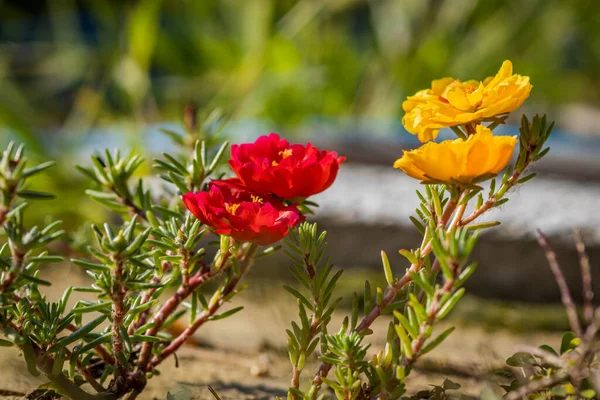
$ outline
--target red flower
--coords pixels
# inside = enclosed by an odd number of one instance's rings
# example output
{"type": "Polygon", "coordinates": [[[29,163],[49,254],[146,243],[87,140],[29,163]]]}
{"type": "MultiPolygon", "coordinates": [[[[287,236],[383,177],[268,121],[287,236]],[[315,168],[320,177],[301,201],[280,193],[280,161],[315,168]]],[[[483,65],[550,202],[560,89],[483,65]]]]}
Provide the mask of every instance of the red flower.
{"type": "Polygon", "coordinates": [[[305,146],[298,144],[291,144],[272,132],[269,136],[260,136],[255,143],[250,144],[232,145],[230,166],[246,187],[258,193],[265,194],[274,194],[279,197],[285,199],[305,198],[323,191],[330,187],[337,175],[340,165],[346,157],[338,157],[337,153],[318,149],[309,143],[305,146]]]}
{"type": "Polygon", "coordinates": [[[289,227],[294,227],[305,219],[295,206],[286,206],[270,196],[259,196],[246,189],[237,178],[228,180],[214,181],[209,184],[209,190],[195,193],[190,192],[183,195],[183,202],[193,215],[205,224],[214,228],[215,233],[231,236],[235,241],[250,242],[260,245],[268,245],[278,241],[288,234],[289,227]]]}

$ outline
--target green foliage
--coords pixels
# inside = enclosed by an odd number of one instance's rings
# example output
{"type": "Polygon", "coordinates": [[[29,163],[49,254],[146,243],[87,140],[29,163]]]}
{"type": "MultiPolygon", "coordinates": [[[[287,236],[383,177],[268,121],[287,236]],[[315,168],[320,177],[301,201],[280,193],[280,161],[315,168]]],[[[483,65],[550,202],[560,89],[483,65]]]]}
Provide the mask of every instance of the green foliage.
{"type": "Polygon", "coordinates": [[[462,79],[482,79],[495,73],[505,57],[513,60],[520,73],[535,77],[534,101],[556,104],[574,100],[599,104],[597,43],[600,33],[595,20],[597,10],[593,1],[530,1],[520,4],[516,18],[514,2],[498,1],[447,0],[430,3],[419,1],[346,1],[248,0],[242,5],[224,0],[209,0],[173,3],[157,0],[131,3],[119,2],[48,3],[46,8],[31,8],[41,15],[29,15],[12,1],[0,4],[4,40],[18,45],[5,45],[2,92],[0,99],[0,119],[27,140],[41,126],[63,126],[67,131],[82,132],[100,120],[135,113],[150,119],[175,118],[184,104],[193,99],[201,106],[227,106],[235,117],[258,116],[288,127],[315,115],[336,115],[397,116],[403,98],[430,84],[431,76],[455,76],[462,79]],[[46,77],[53,84],[39,84],[46,77]],[[35,29],[27,29],[35,17],[35,29]],[[90,24],[76,23],[84,17],[90,24]]]}
{"type": "Polygon", "coordinates": [[[0,244],[0,332],[4,338],[0,344],[19,348],[32,375],[45,375],[53,389],[71,398],[96,398],[79,387],[85,381],[105,400],[117,399],[126,395],[137,396],[160,363],[178,349],[192,333],[205,323],[231,317],[244,307],[221,308],[245,287],[240,281],[250,265],[257,246],[247,243],[238,243],[225,236],[219,236],[212,260],[205,260],[208,245],[202,241],[207,228],[180,206],[180,192],[200,189],[219,167],[228,144],[217,137],[218,114],[209,115],[209,120],[196,126],[195,110],[187,110],[187,133],[175,140],[187,154],[174,156],[165,153],[165,160],[155,160],[156,166],[171,187],[159,191],[134,175],[145,159],[137,154],[122,156],[119,150],[93,155],[92,166],[77,167],[95,186],[86,192],[91,198],[116,213],[114,221],[123,221],[117,226],[108,222],[100,226],[91,223],[91,241],[81,240],[77,249],[84,255],[70,260],[94,280],[90,286],[68,288],[58,303],[48,302],[38,286],[51,284],[39,278],[39,265],[59,261],[63,258],[48,255],[47,246],[63,235],[59,221],[28,229],[24,223],[23,213],[27,204],[17,201],[19,197],[30,199],[47,199],[49,195],[24,188],[27,179],[54,164],[46,163],[27,169],[22,147],[9,146],[0,161],[0,238],[7,240],[0,244]],[[167,330],[188,311],[190,323],[185,332],[174,338],[167,330]],[[79,300],[69,309],[69,298],[76,291],[92,293],[96,301],[79,300]],[[213,282],[213,292],[207,300],[200,289],[208,282],[213,282]],[[171,289],[174,293],[165,302],[163,297],[171,289]]]}
{"type": "Polygon", "coordinates": [[[362,398],[369,387],[361,382],[361,374],[369,372],[369,364],[365,359],[370,345],[364,345],[362,342],[365,335],[353,330],[348,331],[348,321],[347,317],[344,321],[340,330],[337,334],[327,336],[329,354],[320,357],[321,361],[327,362],[334,366],[335,370],[335,380],[323,378],[323,382],[333,389],[338,399],[344,400],[345,399],[351,400],[362,398]]]}
{"type": "MultiPolygon", "coordinates": [[[[44,250],[49,243],[55,241],[63,235],[64,231],[56,229],[62,223],[58,221],[52,222],[41,228],[36,226],[28,229],[24,226],[23,211],[28,207],[28,202],[18,202],[18,198],[31,199],[48,199],[54,197],[50,194],[25,189],[29,178],[55,165],[51,162],[46,162],[26,169],[27,160],[24,156],[24,146],[17,146],[11,142],[3,153],[0,162],[0,224],[4,229],[3,235],[8,241],[0,246],[0,269],[2,276],[0,291],[0,307],[5,310],[16,307],[16,303],[11,304],[10,296],[31,283],[34,288],[39,284],[46,285],[50,283],[39,279],[39,266],[44,263],[60,262],[63,258],[55,256],[51,256],[44,250]]],[[[41,298],[36,288],[33,294],[35,298],[41,298]]],[[[27,305],[21,303],[21,310],[26,311],[27,305]]],[[[8,321],[9,317],[6,313],[3,318],[8,321]]]]}
{"type": "Polygon", "coordinates": [[[317,225],[304,222],[297,229],[290,233],[287,243],[289,251],[285,250],[293,262],[289,269],[307,294],[306,295],[288,285],[283,287],[298,300],[300,325],[292,320],[292,330],[286,330],[288,337],[288,349],[290,360],[294,369],[289,398],[309,398],[314,390],[311,383],[305,394],[300,389],[300,376],[307,360],[321,343],[320,349],[323,354],[327,352],[330,344],[326,328],[341,298],[332,301],[333,294],[336,284],[342,273],[341,269],[333,274],[333,267],[325,253],[327,247],[326,238],[326,232],[318,233],[317,225]]]}
{"type": "Polygon", "coordinates": [[[464,264],[473,248],[475,236],[469,236],[464,229],[449,233],[439,230],[432,236],[436,263],[443,272],[445,283],[441,285],[437,284],[437,270],[429,267],[411,275],[416,289],[419,289],[418,295],[408,291],[405,312],[394,311],[396,322],[390,326],[387,347],[370,362],[375,372],[370,379],[372,393],[379,393],[390,398],[395,398],[404,393],[405,379],[410,374],[412,366],[419,357],[435,349],[454,330],[452,326],[432,339],[434,325],[442,319],[453,309],[464,292],[460,287],[459,277],[463,269],[464,264]]]}
{"type": "MultiPolygon", "coordinates": [[[[497,221],[478,223],[474,221],[488,210],[506,203],[508,190],[531,179],[532,175],[520,178],[529,166],[547,153],[544,145],[552,130],[553,123],[547,126],[546,117],[536,115],[531,123],[523,116],[519,155],[514,167],[508,167],[497,188],[495,175],[486,175],[467,183],[460,181],[424,183],[424,190],[416,193],[420,201],[411,222],[423,237],[421,245],[413,250],[402,249],[398,252],[411,264],[403,276],[397,276],[385,250],[380,253],[387,287],[372,290],[370,282],[365,281],[363,315],[360,321],[359,298],[355,293],[352,303],[352,312],[336,335],[324,334],[321,338],[321,365],[305,391],[300,391],[299,376],[304,366],[302,343],[314,351],[307,309],[313,311],[315,303],[294,288],[285,288],[298,299],[301,327],[293,321],[288,349],[293,366],[293,376],[287,399],[316,399],[323,383],[327,384],[340,400],[377,398],[386,399],[397,399],[406,394],[406,381],[419,357],[435,350],[454,330],[454,326],[435,333],[435,326],[454,309],[466,292],[463,286],[476,269],[476,263],[468,263],[482,230],[498,225],[497,221]],[[371,325],[377,317],[390,312],[395,318],[389,323],[385,348],[378,351],[370,360],[366,359],[368,345],[363,344],[364,337],[372,332],[371,325]],[[484,201],[480,184],[490,180],[488,199],[484,201]],[[464,214],[470,202],[475,202],[472,214],[464,214]]],[[[316,227],[304,224],[300,227],[298,236],[292,235],[293,246],[288,254],[295,262],[292,273],[300,285],[313,292],[312,300],[320,298],[314,294],[313,281],[316,272],[312,264],[315,256],[319,261],[323,253],[316,227]]],[[[427,392],[429,398],[446,398],[446,391],[459,388],[450,381],[427,392]]],[[[520,354],[511,358],[510,363],[516,365],[531,363],[532,359],[520,354]]],[[[491,128],[503,122],[506,116],[501,116],[492,121],[491,128]]],[[[328,321],[319,321],[321,327],[326,333],[328,321]]],[[[568,342],[568,346],[576,345],[577,339],[568,342]]],[[[426,393],[421,393],[409,398],[418,398],[426,393]]]]}
{"type": "Polygon", "coordinates": [[[498,207],[504,204],[509,200],[503,197],[507,191],[512,185],[524,183],[535,177],[534,173],[521,177],[528,165],[541,159],[547,154],[550,148],[544,146],[552,131],[554,126],[554,121],[548,125],[546,115],[541,116],[536,114],[531,123],[525,115],[522,116],[519,140],[519,153],[514,168],[510,167],[506,170],[501,182],[501,185],[494,194],[495,180],[490,189],[490,197],[496,200],[494,207],[498,207]]]}
{"type": "Polygon", "coordinates": [[[55,165],[55,162],[48,161],[33,167],[27,168],[28,161],[24,156],[24,145],[16,146],[14,142],[10,142],[0,158],[0,221],[11,217],[13,213],[17,213],[21,208],[26,206],[26,203],[21,203],[20,207],[14,207],[11,212],[11,207],[18,196],[24,199],[51,199],[55,197],[51,194],[26,189],[28,179],[41,172],[55,165]]]}
{"type": "MultiPolygon", "coordinates": [[[[206,180],[217,175],[228,144],[219,139],[221,118],[213,112],[198,124],[194,110],[187,110],[184,135],[165,131],[181,148],[182,154],[168,154],[153,163],[167,187],[159,190],[152,183],[135,177],[144,160],[140,155],[106,151],[92,156],[92,166],[77,167],[94,185],[86,194],[115,213],[110,223],[91,224],[92,244],[82,240],[78,249],[85,253],[70,261],[94,280],[89,287],[69,287],[57,303],[49,303],[38,288],[49,283],[39,278],[39,265],[62,260],[47,253],[48,245],[62,236],[58,221],[27,229],[23,216],[26,204],[18,198],[45,199],[51,196],[27,189],[25,180],[51,166],[50,162],[26,170],[22,147],[9,146],[0,162],[0,225],[3,229],[0,252],[0,326],[3,337],[0,346],[15,346],[22,352],[30,374],[46,376],[55,390],[71,398],[96,398],[79,387],[86,381],[104,400],[138,396],[163,361],[174,353],[204,323],[231,317],[244,307],[221,308],[245,287],[240,282],[252,262],[258,246],[216,234],[217,241],[206,243],[208,229],[181,207],[180,193],[205,189],[206,180]],[[68,310],[69,299],[75,290],[94,294],[95,301],[81,300],[68,310]],[[173,335],[165,331],[188,313],[188,322],[183,332],[173,335]],[[210,296],[201,291],[207,282],[213,282],[210,296]],[[169,290],[175,293],[163,301],[169,290]]],[[[286,251],[292,262],[290,269],[299,287],[284,287],[298,302],[298,317],[287,331],[289,356],[293,371],[288,400],[322,398],[322,384],[328,385],[339,400],[396,399],[406,395],[407,380],[420,357],[436,349],[454,330],[452,326],[438,333],[435,326],[453,310],[465,293],[464,284],[477,267],[469,260],[481,231],[498,223],[472,223],[486,211],[507,201],[506,191],[531,179],[520,175],[547,152],[543,147],[552,129],[543,117],[536,116],[531,123],[522,120],[520,152],[515,167],[508,168],[497,189],[495,177],[486,176],[472,183],[454,182],[426,184],[412,222],[424,238],[418,248],[399,252],[411,264],[401,276],[384,251],[380,252],[386,287],[374,287],[366,280],[360,308],[360,296],[354,293],[351,312],[335,335],[328,333],[333,314],[341,300],[333,295],[343,271],[335,269],[327,254],[326,232],[319,233],[317,225],[305,222],[289,234],[286,251]],[[372,331],[373,320],[390,313],[385,346],[368,357],[370,346],[365,339],[372,331]],[[318,372],[300,385],[306,362],[311,357],[322,361],[318,372]],[[491,179],[488,199],[484,203],[480,183],[491,179]],[[464,215],[470,201],[476,202],[472,214],[464,215]]],[[[597,362],[594,343],[599,324],[591,308],[591,297],[586,296],[585,327],[583,331],[554,255],[546,249],[565,301],[573,332],[564,335],[559,356],[549,347],[520,352],[508,360],[509,366],[529,370],[528,380],[539,385],[530,390],[563,390],[567,397],[574,390],[583,397],[595,396],[594,381],[580,372],[597,362]]],[[[446,391],[459,389],[455,383],[449,381],[408,398],[446,398],[446,391]]],[[[506,387],[509,396],[517,396],[528,387],[514,380],[506,387]]],[[[585,284],[591,287],[591,277],[581,261],[585,284]]],[[[261,255],[271,254],[276,246],[263,251],[261,255]]],[[[315,207],[315,203],[305,202],[303,208],[315,207]]]]}
{"type": "Polygon", "coordinates": [[[510,367],[514,367],[509,372],[503,371],[502,375],[509,383],[500,385],[508,394],[517,393],[528,394],[530,398],[541,399],[589,399],[596,398],[597,388],[594,383],[593,375],[589,376],[587,371],[597,370],[597,356],[592,353],[585,353],[591,351],[585,346],[581,346],[581,339],[574,337],[573,332],[566,332],[563,337],[559,355],[551,346],[543,345],[536,349],[532,349],[534,354],[527,352],[519,352],[508,358],[505,363],[510,367]]]}
{"type": "Polygon", "coordinates": [[[207,149],[218,143],[220,133],[225,125],[218,110],[202,118],[201,124],[196,127],[196,115],[188,115],[186,122],[186,135],[181,135],[166,129],[161,131],[181,146],[190,147],[194,150],[190,159],[182,158],[178,159],[166,153],[162,153],[166,160],[154,159],[154,168],[162,172],[161,178],[166,181],[176,186],[181,193],[200,190],[206,178],[214,173],[223,161],[223,157],[230,143],[226,140],[218,146],[213,158],[209,161],[207,149]]]}
{"type": "MultiPolygon", "coordinates": [[[[314,268],[313,261],[323,258],[325,233],[318,235],[316,224],[303,223],[289,238],[290,250],[288,254],[295,262],[291,270],[300,285],[312,293],[308,298],[294,288],[284,287],[298,299],[300,325],[292,321],[292,330],[288,330],[288,349],[294,370],[291,388],[288,395],[288,399],[314,399],[323,382],[333,389],[338,399],[366,399],[377,395],[392,399],[405,394],[405,380],[417,358],[435,349],[455,328],[450,328],[433,337],[433,326],[453,309],[464,292],[461,286],[474,269],[474,265],[464,266],[476,243],[477,235],[464,228],[448,231],[433,228],[431,238],[436,259],[436,269],[430,264],[418,272],[408,273],[414,283],[413,290],[406,291],[403,299],[384,306],[382,295],[372,295],[369,282],[365,283],[364,306],[365,317],[371,313],[373,307],[379,307],[381,313],[387,309],[393,312],[397,322],[389,326],[387,346],[370,360],[366,358],[369,345],[363,344],[363,339],[371,331],[358,325],[359,315],[358,295],[354,297],[351,317],[345,319],[339,332],[333,335],[327,334],[328,319],[321,319],[319,310],[325,309],[320,303],[321,295],[315,288],[321,280],[321,268],[314,268]],[[322,330],[319,360],[333,368],[334,374],[332,378],[321,377],[319,381],[310,380],[306,391],[301,391],[299,378],[307,356],[317,349],[316,329],[322,330]],[[437,283],[439,269],[443,272],[445,283],[441,285],[437,283]],[[397,311],[402,305],[406,306],[404,312],[397,311]],[[307,311],[318,310],[311,316],[307,311]]],[[[386,255],[382,252],[384,271],[390,286],[397,283],[392,274],[392,268],[386,255]]],[[[440,388],[434,396],[442,396],[444,389],[440,388]]],[[[331,278],[335,284],[339,274],[331,278]]],[[[384,293],[379,287],[376,293],[384,293]]],[[[326,299],[330,297],[326,289],[326,299]]]]}
{"type": "Polygon", "coordinates": [[[447,392],[447,391],[460,389],[461,385],[452,381],[446,378],[442,384],[443,385],[435,385],[432,389],[428,390],[424,390],[417,392],[414,396],[408,397],[402,397],[403,400],[432,399],[430,400],[446,400],[452,398],[447,392]]]}

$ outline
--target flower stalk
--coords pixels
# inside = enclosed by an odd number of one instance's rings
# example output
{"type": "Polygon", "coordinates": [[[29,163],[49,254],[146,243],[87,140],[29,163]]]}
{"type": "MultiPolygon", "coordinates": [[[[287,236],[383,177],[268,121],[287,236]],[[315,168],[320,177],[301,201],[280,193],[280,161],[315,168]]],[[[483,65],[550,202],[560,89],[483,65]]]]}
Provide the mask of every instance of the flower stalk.
{"type": "MultiPolygon", "coordinates": [[[[47,227],[25,229],[22,213],[26,203],[16,203],[15,196],[31,199],[48,199],[52,195],[22,189],[24,180],[54,164],[49,162],[26,170],[21,148],[11,145],[3,154],[0,167],[1,218],[9,242],[0,247],[0,327],[10,342],[2,340],[0,344],[20,347],[32,374],[43,372],[60,392],[74,398],[134,399],[140,394],[160,363],[181,348],[193,333],[207,322],[230,317],[243,307],[238,307],[218,314],[222,307],[244,288],[240,282],[249,269],[259,245],[273,243],[287,234],[288,225],[277,226],[275,234],[260,232],[255,236],[238,241],[228,235],[219,234],[214,224],[203,224],[182,207],[180,197],[168,191],[157,196],[148,189],[141,178],[133,185],[130,180],[144,159],[134,154],[124,157],[118,151],[93,155],[91,167],[77,167],[95,186],[86,192],[92,199],[121,215],[125,223],[118,230],[106,223],[102,228],[92,225],[91,233],[96,243],[87,247],[89,258],[70,260],[95,280],[90,288],[68,288],[58,304],[47,302],[37,288],[50,283],[39,279],[37,268],[41,263],[62,261],[60,257],[49,256],[41,249],[64,233],[56,230],[59,222],[52,222],[47,227]],[[190,326],[174,338],[167,338],[165,330],[186,312],[184,301],[191,297],[190,326]],[[220,246],[212,262],[205,262],[206,248],[201,245],[201,239],[209,229],[220,237],[220,246]],[[98,302],[80,301],[69,311],[67,303],[72,291],[92,292],[98,296],[98,302]],[[208,303],[199,289],[209,281],[217,282],[218,290],[208,303]],[[77,387],[82,382],[88,382],[96,394],[91,394],[77,387]],[[84,325],[82,316],[89,313],[100,314],[84,325]],[[163,303],[161,296],[170,287],[175,290],[163,303]],[[100,328],[107,319],[107,327],[100,328]]],[[[185,143],[194,136],[193,155],[188,158],[165,154],[166,161],[155,160],[156,168],[164,172],[163,178],[183,193],[196,189],[206,189],[206,180],[219,168],[227,146],[226,140],[213,150],[215,141],[204,124],[189,125],[185,143]]],[[[294,205],[281,203],[285,218],[301,217],[294,205]]],[[[276,200],[265,202],[267,195],[263,195],[256,204],[272,207],[276,200]]],[[[219,125],[212,119],[211,128],[219,125]]]]}
{"type": "MultiPolygon", "coordinates": [[[[367,281],[364,296],[364,317],[359,321],[358,301],[353,307],[351,322],[346,320],[337,335],[324,334],[321,338],[321,365],[304,392],[300,391],[299,374],[295,364],[298,349],[289,345],[292,364],[292,385],[287,398],[316,399],[324,382],[334,391],[338,399],[373,398],[383,399],[400,398],[405,392],[405,381],[417,359],[437,346],[452,332],[453,327],[432,339],[433,327],[452,310],[464,293],[462,286],[475,269],[475,265],[466,263],[476,243],[479,231],[500,224],[496,221],[479,224],[473,222],[488,210],[506,203],[508,190],[533,178],[534,174],[522,177],[527,168],[549,151],[544,145],[552,129],[552,124],[547,126],[545,117],[535,116],[531,123],[523,116],[519,138],[493,135],[492,130],[506,120],[507,116],[525,100],[531,88],[528,77],[513,75],[511,62],[505,62],[497,76],[477,85],[473,81],[465,82],[449,79],[434,81],[431,90],[422,91],[407,100],[403,106],[407,114],[403,121],[408,130],[424,141],[435,137],[439,128],[449,125],[460,139],[438,143],[431,142],[405,154],[393,165],[425,185],[425,196],[417,191],[421,203],[411,221],[423,236],[422,244],[415,250],[399,250],[411,264],[402,277],[396,279],[387,257],[383,258],[385,276],[388,284],[385,290],[378,288],[374,297],[367,281]],[[362,345],[362,338],[370,332],[372,323],[382,315],[392,312],[398,322],[390,324],[386,346],[369,363],[364,359],[368,346],[362,345]],[[495,175],[507,167],[517,143],[519,151],[514,167],[508,167],[497,190],[495,175]],[[484,203],[480,183],[490,181],[489,199],[484,203]],[[474,211],[465,217],[467,207],[475,199],[474,211]],[[487,96],[498,100],[502,105],[491,103],[487,96]],[[440,273],[444,279],[442,284],[436,283],[440,273]],[[328,376],[333,369],[336,376],[328,376]]],[[[302,286],[308,281],[296,272],[294,276],[302,286]]],[[[306,301],[299,301],[301,321],[306,301]]],[[[302,334],[295,332],[293,338],[302,334]]]]}
{"type": "Polygon", "coordinates": [[[240,260],[239,272],[231,278],[220,292],[216,300],[209,305],[208,309],[204,310],[187,328],[156,356],[152,359],[151,364],[153,368],[157,366],[166,358],[177,351],[185,342],[191,336],[205,323],[210,320],[215,318],[216,314],[222,305],[234,294],[239,283],[250,267],[255,253],[258,246],[253,244],[248,247],[243,256],[239,258],[240,260]]]}
{"type": "Polygon", "coordinates": [[[111,295],[112,305],[112,326],[111,330],[112,344],[112,350],[116,357],[116,364],[119,376],[123,377],[127,376],[127,368],[124,362],[125,357],[124,352],[125,348],[121,331],[123,328],[123,324],[125,313],[125,306],[124,302],[127,291],[122,282],[123,268],[123,261],[118,259],[114,261],[113,278],[115,283],[114,287],[114,291],[111,295]]]}
{"type": "MultiPolygon", "coordinates": [[[[186,298],[203,284],[219,275],[224,269],[215,270],[206,268],[200,271],[186,282],[183,282],[176,291],[153,316],[150,321],[151,326],[144,334],[148,336],[155,336],[168,318],[172,315],[186,298]]],[[[137,364],[137,373],[145,373],[149,371],[150,361],[152,354],[153,342],[145,342],[142,346],[137,364]]],[[[187,266],[182,266],[182,268],[187,268],[187,266]]]]}

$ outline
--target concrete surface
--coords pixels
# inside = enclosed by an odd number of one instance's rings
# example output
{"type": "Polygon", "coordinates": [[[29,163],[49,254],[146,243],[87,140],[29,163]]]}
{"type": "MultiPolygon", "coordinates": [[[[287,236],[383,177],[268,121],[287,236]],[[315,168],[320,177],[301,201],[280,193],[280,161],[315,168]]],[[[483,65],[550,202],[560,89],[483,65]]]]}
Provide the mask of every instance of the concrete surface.
{"type": "MultiPolygon", "coordinates": [[[[499,220],[503,224],[484,233],[472,257],[481,265],[469,282],[467,289],[476,295],[516,300],[537,301],[559,301],[559,294],[543,253],[535,240],[535,230],[540,229],[549,236],[561,262],[568,281],[577,296],[581,286],[576,254],[572,238],[572,230],[576,228],[582,231],[592,262],[594,281],[600,281],[600,214],[596,210],[600,205],[600,184],[569,181],[547,176],[533,179],[509,194],[510,201],[498,209],[494,209],[483,215],[481,221],[499,220]]],[[[342,167],[338,178],[330,189],[313,199],[320,204],[315,217],[320,223],[320,227],[329,231],[330,252],[335,262],[342,267],[365,266],[380,268],[380,250],[385,250],[395,263],[398,273],[402,273],[408,263],[396,253],[401,248],[416,248],[420,243],[420,236],[409,220],[419,202],[415,192],[422,185],[391,167],[346,164],[342,167]]]]}

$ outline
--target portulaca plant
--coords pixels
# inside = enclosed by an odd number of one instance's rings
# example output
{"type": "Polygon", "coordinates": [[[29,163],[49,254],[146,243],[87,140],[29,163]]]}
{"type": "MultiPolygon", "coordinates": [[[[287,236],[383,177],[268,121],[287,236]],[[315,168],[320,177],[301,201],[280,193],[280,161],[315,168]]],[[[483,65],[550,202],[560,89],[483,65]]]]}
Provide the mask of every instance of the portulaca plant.
{"type": "MultiPolygon", "coordinates": [[[[340,326],[332,326],[332,316],[341,300],[333,295],[343,272],[333,266],[337,255],[327,254],[326,233],[305,220],[316,205],[310,197],[331,187],[345,158],[309,144],[293,144],[275,134],[261,136],[255,142],[231,146],[227,162],[228,143],[220,135],[221,121],[213,114],[197,122],[194,114],[187,114],[184,134],[166,131],[182,151],[154,160],[153,169],[168,187],[155,192],[144,179],[136,178],[136,171],[145,161],[140,155],[107,151],[92,156],[90,165],[77,167],[91,182],[87,195],[120,216],[121,224],[90,225],[93,241],[86,244],[86,256],[71,259],[49,254],[48,245],[63,236],[59,220],[37,228],[23,224],[28,202],[48,199],[53,196],[30,189],[28,178],[54,165],[52,161],[28,168],[22,146],[9,145],[0,159],[0,345],[19,348],[31,375],[44,375],[55,392],[72,399],[133,399],[142,394],[149,379],[202,327],[242,311],[235,296],[247,286],[243,282],[255,258],[276,251],[282,238],[297,287],[284,287],[298,301],[298,316],[287,331],[291,374],[287,399],[329,398],[328,386],[337,399],[397,399],[409,396],[405,387],[416,361],[439,345],[455,328],[437,332],[436,325],[457,305],[464,293],[464,284],[477,266],[470,258],[480,231],[500,224],[478,220],[486,211],[507,203],[510,190],[534,177],[527,169],[547,153],[546,141],[553,127],[544,117],[522,118],[519,136],[497,136],[492,131],[525,101],[531,89],[528,77],[512,74],[512,64],[506,61],[497,75],[482,82],[442,79],[404,101],[405,127],[423,141],[435,139],[438,129],[450,126],[459,138],[439,143],[430,141],[416,150],[405,152],[393,165],[422,183],[412,221],[423,240],[399,251],[408,260],[406,266],[392,266],[384,252],[380,253],[387,286],[375,288],[367,281],[363,293],[354,295],[352,311],[340,326]],[[69,287],[57,303],[45,298],[39,265],[66,261],[80,267],[93,281],[88,287],[69,287]],[[388,320],[385,348],[371,349],[365,339],[377,318],[388,320]],[[96,301],[79,301],[69,308],[69,298],[76,291],[94,293],[96,301]],[[305,372],[306,361],[316,357],[322,362],[317,371],[305,372]],[[184,330],[170,334],[168,327],[185,319],[184,330]],[[202,291],[210,281],[214,289],[208,297],[202,291]]],[[[445,390],[456,387],[448,382],[433,389],[430,396],[445,396],[445,390]]]]}

